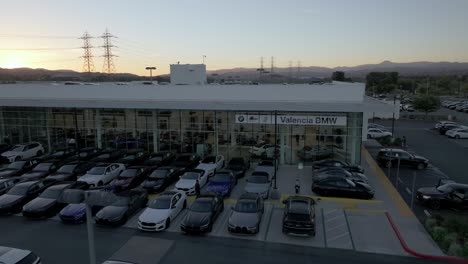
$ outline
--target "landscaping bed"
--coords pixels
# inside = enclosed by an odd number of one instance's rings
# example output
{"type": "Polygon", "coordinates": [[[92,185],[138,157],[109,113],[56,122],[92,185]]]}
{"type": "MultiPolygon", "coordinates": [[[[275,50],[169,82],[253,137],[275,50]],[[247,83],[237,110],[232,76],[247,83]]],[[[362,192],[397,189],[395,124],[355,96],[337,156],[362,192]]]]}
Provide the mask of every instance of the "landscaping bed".
{"type": "Polygon", "coordinates": [[[463,216],[452,214],[444,216],[436,215],[427,218],[425,222],[425,226],[428,231],[431,235],[434,240],[439,246],[447,255],[459,257],[468,258],[468,216],[463,216]]]}

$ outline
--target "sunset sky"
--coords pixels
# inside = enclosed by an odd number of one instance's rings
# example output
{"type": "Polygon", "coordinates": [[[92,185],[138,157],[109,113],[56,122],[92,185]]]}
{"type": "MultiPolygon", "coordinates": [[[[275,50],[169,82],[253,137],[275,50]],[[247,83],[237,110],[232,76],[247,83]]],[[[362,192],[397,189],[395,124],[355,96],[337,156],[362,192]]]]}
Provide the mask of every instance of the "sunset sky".
{"type": "MultiPolygon", "coordinates": [[[[287,67],[290,60],[296,64],[299,59],[303,66],[351,66],[388,60],[400,62],[419,61],[468,61],[468,0],[288,0],[247,0],[225,1],[221,0],[111,1],[18,0],[14,1],[2,1],[0,21],[0,67],[7,68],[21,67],[82,70],[82,42],[79,38],[86,30],[95,37],[100,35],[107,29],[118,38],[114,39],[115,64],[117,72],[128,72],[145,75],[144,66],[158,66],[157,74],[168,73],[170,63],[201,63],[205,54],[208,70],[239,67],[258,67],[260,56],[265,56],[267,66],[270,57],[275,56],[277,67],[287,67]]],[[[102,38],[92,39],[95,70],[103,71],[102,38]]]]}

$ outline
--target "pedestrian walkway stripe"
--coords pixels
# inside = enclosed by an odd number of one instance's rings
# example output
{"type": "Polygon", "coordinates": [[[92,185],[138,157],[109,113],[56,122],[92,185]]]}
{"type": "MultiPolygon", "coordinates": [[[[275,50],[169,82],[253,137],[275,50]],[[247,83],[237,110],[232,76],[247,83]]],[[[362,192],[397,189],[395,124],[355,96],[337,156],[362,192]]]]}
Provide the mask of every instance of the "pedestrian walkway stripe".
{"type": "Polygon", "coordinates": [[[343,210],[345,220],[349,233],[349,235],[351,243],[353,250],[356,250],[353,239],[352,232],[350,228],[350,226],[347,215],[346,210],[343,210]]]}
{"type": "Polygon", "coordinates": [[[321,208],[322,222],[323,227],[324,241],[324,247],[326,248],[328,247],[327,238],[326,232],[325,221],[324,210],[325,209],[321,208]]]}
{"type": "Polygon", "coordinates": [[[270,211],[268,219],[267,227],[266,228],[266,232],[265,232],[263,240],[266,241],[267,235],[268,235],[270,226],[273,213],[273,212],[275,209],[276,208],[272,208],[270,211]]]}

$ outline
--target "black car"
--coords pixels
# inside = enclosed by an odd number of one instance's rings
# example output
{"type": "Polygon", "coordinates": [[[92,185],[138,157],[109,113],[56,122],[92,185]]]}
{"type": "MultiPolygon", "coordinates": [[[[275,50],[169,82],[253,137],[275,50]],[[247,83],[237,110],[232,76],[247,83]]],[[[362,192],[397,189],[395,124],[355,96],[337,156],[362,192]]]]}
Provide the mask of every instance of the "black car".
{"type": "Polygon", "coordinates": [[[462,128],[462,126],[455,124],[446,124],[444,125],[439,128],[439,132],[441,135],[445,135],[447,131],[454,129],[461,128],[462,128]]]}
{"type": "Polygon", "coordinates": [[[53,185],[44,190],[40,195],[23,206],[22,215],[29,218],[40,218],[51,217],[58,213],[67,204],[59,202],[59,199],[64,190],[69,189],[85,189],[89,186],[83,182],[64,182],[59,184],[53,185]]]}
{"type": "Polygon", "coordinates": [[[113,202],[103,208],[96,214],[95,218],[95,222],[100,225],[108,225],[117,226],[125,224],[128,218],[134,214],[140,209],[145,207],[148,201],[148,194],[146,190],[142,189],[133,189],[128,191],[119,193],[113,201],[113,202]]]}
{"type": "Polygon", "coordinates": [[[143,150],[129,150],[123,157],[116,161],[116,163],[121,163],[126,165],[127,166],[133,166],[139,164],[143,162],[149,157],[149,153],[143,150]]]}
{"type": "Polygon", "coordinates": [[[145,189],[150,193],[162,192],[170,185],[178,180],[181,174],[182,170],[172,167],[160,167],[151,172],[151,173],[147,178],[140,186],[145,189]]]}
{"type": "Polygon", "coordinates": [[[327,196],[344,197],[364,199],[369,199],[373,198],[374,194],[374,190],[367,184],[359,181],[353,181],[349,179],[340,177],[332,176],[326,177],[319,177],[319,179],[314,180],[312,184],[312,191],[322,196],[327,196]]]}
{"type": "Polygon", "coordinates": [[[2,195],[4,194],[12,188],[15,184],[20,182],[21,180],[21,178],[19,177],[12,177],[10,178],[0,179],[0,195],[2,195]]]}
{"type": "Polygon", "coordinates": [[[316,232],[315,223],[315,200],[311,198],[307,197],[299,196],[291,196],[286,200],[282,200],[285,205],[282,223],[282,229],[283,233],[305,234],[315,236],[316,232]]]}
{"type": "Polygon", "coordinates": [[[83,148],[79,150],[75,153],[75,155],[71,156],[66,160],[70,161],[74,161],[76,160],[83,161],[88,161],[100,155],[102,151],[101,149],[90,147],[86,148],[83,148]]]}
{"type": "Polygon", "coordinates": [[[183,169],[187,170],[188,169],[192,169],[199,165],[201,159],[199,155],[197,154],[181,154],[177,156],[172,164],[172,166],[183,169]]]}
{"type": "Polygon", "coordinates": [[[60,181],[76,181],[78,176],[80,176],[84,174],[96,165],[95,163],[87,161],[73,161],[61,166],[57,171],[53,173],[46,177],[46,179],[48,179],[60,181]]]}
{"type": "Polygon", "coordinates": [[[398,162],[400,162],[400,166],[405,167],[409,167],[421,170],[428,167],[429,161],[425,158],[421,156],[414,155],[405,151],[401,149],[381,149],[377,156],[377,162],[381,165],[387,167],[398,166],[398,162]]]}
{"type": "Polygon", "coordinates": [[[143,165],[152,166],[167,166],[173,163],[176,157],[176,155],[170,152],[160,152],[156,153],[153,153],[149,155],[147,159],[143,162],[143,165]]]}
{"type": "Polygon", "coordinates": [[[181,224],[181,230],[186,233],[202,233],[211,232],[214,222],[220,214],[224,209],[224,205],[223,198],[216,195],[199,195],[192,204],[187,213],[181,224]]]}
{"type": "Polygon", "coordinates": [[[0,178],[5,178],[17,176],[21,175],[31,170],[32,170],[32,168],[38,164],[38,160],[33,158],[34,159],[26,160],[16,161],[9,164],[7,167],[0,169],[0,178]]]}
{"type": "Polygon", "coordinates": [[[244,158],[240,157],[233,157],[228,163],[226,167],[227,170],[232,170],[236,178],[240,178],[245,176],[246,173],[250,167],[250,162],[246,162],[244,158]]]}
{"type": "Polygon", "coordinates": [[[21,212],[23,205],[33,199],[46,188],[52,185],[55,181],[29,181],[25,182],[19,183],[14,186],[5,194],[0,196],[0,214],[8,214],[21,212]]]}
{"type": "Polygon", "coordinates": [[[100,154],[90,160],[96,163],[105,162],[113,162],[121,158],[125,155],[127,151],[125,150],[105,150],[100,153],[100,154]]]}
{"type": "Polygon", "coordinates": [[[360,181],[366,183],[368,183],[368,178],[363,174],[354,172],[350,172],[342,168],[338,167],[328,167],[320,169],[313,173],[313,180],[317,180],[322,177],[334,176],[338,177],[347,178],[353,181],[360,181]]]}
{"type": "Polygon", "coordinates": [[[418,189],[416,197],[418,201],[425,205],[437,210],[443,207],[453,208],[458,209],[468,209],[468,184],[462,184],[456,183],[452,181],[440,182],[436,187],[422,188],[418,189]]]}
{"type": "Polygon", "coordinates": [[[1,154],[12,149],[13,145],[3,143],[1,144],[0,145],[0,154],[1,154]]]}
{"type": "Polygon", "coordinates": [[[314,162],[313,165],[313,169],[314,171],[325,167],[338,167],[343,168],[351,172],[353,172],[364,173],[364,169],[361,166],[357,165],[351,165],[346,162],[340,160],[330,159],[326,159],[328,160],[323,160],[314,162]]]}
{"type": "Polygon", "coordinates": [[[46,155],[39,158],[44,161],[55,160],[63,160],[67,159],[76,154],[76,150],[73,148],[65,148],[61,149],[58,149],[48,155],[46,155]]]}
{"type": "Polygon", "coordinates": [[[113,191],[118,191],[118,192],[131,189],[138,186],[145,180],[148,175],[150,171],[150,167],[146,166],[133,166],[124,170],[115,178],[111,181],[110,186],[113,191]]]}
{"type": "Polygon", "coordinates": [[[56,171],[63,163],[63,161],[57,160],[52,160],[48,161],[42,162],[36,165],[31,171],[20,176],[23,178],[29,180],[38,180],[44,178],[50,174],[56,171]]]}

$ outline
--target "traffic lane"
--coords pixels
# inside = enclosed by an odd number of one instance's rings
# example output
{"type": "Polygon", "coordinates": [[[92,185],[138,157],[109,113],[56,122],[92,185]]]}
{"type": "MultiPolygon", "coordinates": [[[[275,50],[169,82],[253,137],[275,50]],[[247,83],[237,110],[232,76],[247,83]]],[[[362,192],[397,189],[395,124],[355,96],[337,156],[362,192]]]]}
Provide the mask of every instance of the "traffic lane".
{"type": "MultiPolygon", "coordinates": [[[[43,259],[43,263],[65,263],[76,264],[89,263],[88,241],[86,225],[67,225],[54,221],[39,221],[29,220],[22,217],[12,216],[0,217],[0,245],[32,250],[43,259]]],[[[96,252],[98,263],[102,262],[109,258],[114,252],[124,245],[127,240],[136,232],[130,229],[99,228],[95,228],[95,238],[96,252]]]]}

